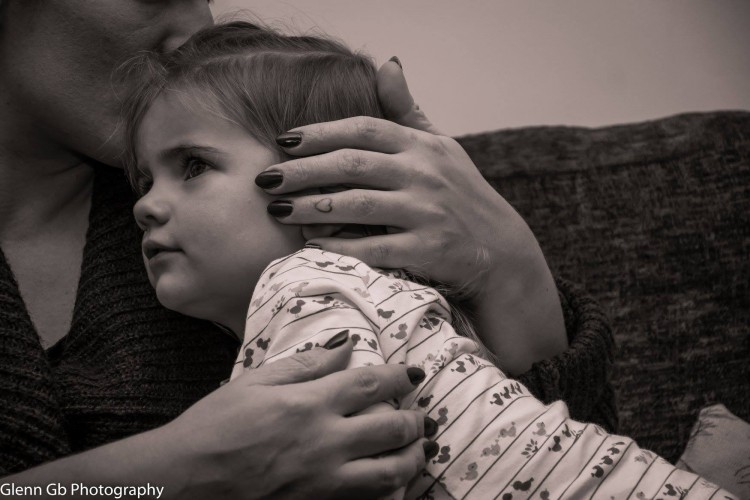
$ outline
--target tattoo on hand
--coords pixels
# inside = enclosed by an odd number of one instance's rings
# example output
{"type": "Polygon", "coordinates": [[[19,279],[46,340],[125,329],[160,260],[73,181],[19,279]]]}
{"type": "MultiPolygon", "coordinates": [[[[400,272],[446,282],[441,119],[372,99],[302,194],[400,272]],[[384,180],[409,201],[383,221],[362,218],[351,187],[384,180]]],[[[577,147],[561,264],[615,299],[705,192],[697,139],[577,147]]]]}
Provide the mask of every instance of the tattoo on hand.
{"type": "Polygon", "coordinates": [[[333,208],[332,205],[332,198],[325,198],[318,201],[314,204],[315,208],[320,212],[327,213],[331,212],[333,208]]]}

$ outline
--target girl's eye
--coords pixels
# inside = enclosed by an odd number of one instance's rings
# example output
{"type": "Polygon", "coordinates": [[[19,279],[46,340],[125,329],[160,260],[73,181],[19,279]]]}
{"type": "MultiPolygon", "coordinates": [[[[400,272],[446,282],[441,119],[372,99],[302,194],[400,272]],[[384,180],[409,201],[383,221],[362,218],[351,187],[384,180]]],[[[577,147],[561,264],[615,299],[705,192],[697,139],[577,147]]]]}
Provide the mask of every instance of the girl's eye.
{"type": "Polygon", "coordinates": [[[136,188],[138,195],[141,197],[145,196],[151,188],[153,184],[153,180],[149,177],[143,176],[138,178],[136,188]]]}
{"type": "Polygon", "coordinates": [[[188,180],[201,175],[211,168],[211,167],[208,163],[201,159],[196,157],[189,157],[184,162],[184,179],[188,180]]]}

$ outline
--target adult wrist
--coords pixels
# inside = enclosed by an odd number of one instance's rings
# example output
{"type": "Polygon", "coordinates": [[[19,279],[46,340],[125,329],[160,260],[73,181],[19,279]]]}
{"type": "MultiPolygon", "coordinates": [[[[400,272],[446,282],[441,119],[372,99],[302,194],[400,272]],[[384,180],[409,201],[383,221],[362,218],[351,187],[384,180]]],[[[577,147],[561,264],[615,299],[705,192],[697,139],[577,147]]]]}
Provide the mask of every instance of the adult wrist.
{"type": "Polygon", "coordinates": [[[497,265],[487,277],[484,290],[480,295],[481,301],[475,305],[480,336],[490,350],[497,355],[502,369],[512,374],[522,373],[530,369],[533,363],[556,356],[567,348],[567,340],[560,302],[554,280],[538,244],[533,239],[533,246],[528,246],[512,259],[512,264],[497,265]]]}

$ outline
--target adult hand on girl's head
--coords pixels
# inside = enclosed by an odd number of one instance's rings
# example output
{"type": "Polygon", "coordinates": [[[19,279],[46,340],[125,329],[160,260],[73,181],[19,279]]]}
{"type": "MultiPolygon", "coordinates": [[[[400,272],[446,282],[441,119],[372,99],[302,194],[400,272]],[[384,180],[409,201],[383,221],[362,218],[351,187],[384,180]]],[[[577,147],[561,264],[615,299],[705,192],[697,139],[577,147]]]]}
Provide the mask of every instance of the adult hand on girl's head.
{"type": "Polygon", "coordinates": [[[281,196],[268,207],[281,223],[333,227],[338,224],[362,224],[387,227],[389,233],[353,239],[318,234],[309,241],[327,250],[353,256],[375,267],[404,268],[448,284],[473,300],[477,311],[479,332],[488,347],[500,357],[502,367],[513,375],[529,369],[532,363],[558,354],[568,346],[556,286],[536,239],[521,216],[488,184],[461,146],[454,139],[432,133],[432,124],[414,104],[399,64],[391,60],[378,72],[379,97],[388,114],[407,127],[388,120],[358,117],[300,127],[278,137],[277,142],[295,159],[269,167],[255,181],[270,194],[281,196]],[[353,189],[323,194],[297,194],[305,189],[345,185],[353,189]]]}
{"type": "Polygon", "coordinates": [[[281,497],[286,498],[374,498],[391,492],[404,485],[425,466],[424,413],[405,410],[377,414],[346,417],[376,403],[405,395],[415,388],[404,365],[385,365],[361,369],[345,370],[353,345],[348,341],[335,349],[314,349],[244,373],[197,403],[166,427],[178,457],[173,470],[182,476],[175,483],[184,485],[183,491],[170,493],[195,498],[213,498],[219,495],[237,498],[281,497]]]}

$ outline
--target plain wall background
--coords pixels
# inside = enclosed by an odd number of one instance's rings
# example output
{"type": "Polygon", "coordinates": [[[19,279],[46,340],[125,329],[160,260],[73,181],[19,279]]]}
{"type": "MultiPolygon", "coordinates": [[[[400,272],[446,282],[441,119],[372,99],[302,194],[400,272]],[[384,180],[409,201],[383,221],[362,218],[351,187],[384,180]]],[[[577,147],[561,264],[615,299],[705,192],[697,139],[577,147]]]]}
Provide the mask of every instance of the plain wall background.
{"type": "Polygon", "coordinates": [[[243,8],[263,20],[303,32],[315,29],[344,40],[351,48],[364,50],[382,64],[395,54],[401,59],[413,95],[434,123],[450,136],[502,128],[550,124],[593,126],[640,121],[683,112],[750,108],[750,0],[568,0],[564,1],[518,0],[216,0],[211,9],[220,18],[243,8]]]}

